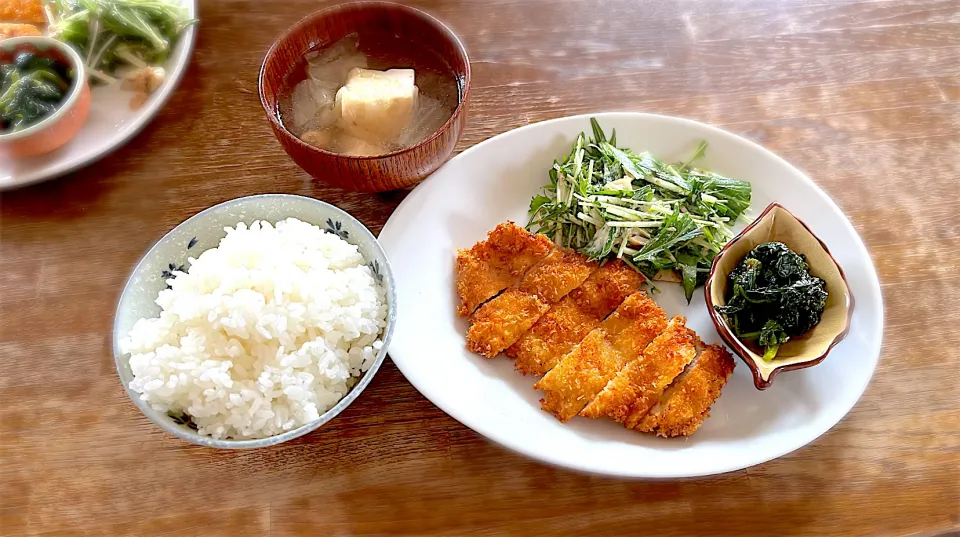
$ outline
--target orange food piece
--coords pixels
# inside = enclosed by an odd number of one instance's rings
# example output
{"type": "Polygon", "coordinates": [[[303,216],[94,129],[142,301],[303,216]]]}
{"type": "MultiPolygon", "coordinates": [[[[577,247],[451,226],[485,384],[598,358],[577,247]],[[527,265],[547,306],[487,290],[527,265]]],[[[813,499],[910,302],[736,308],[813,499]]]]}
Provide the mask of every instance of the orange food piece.
{"type": "Polygon", "coordinates": [[[516,288],[512,288],[483,305],[474,316],[467,337],[468,348],[491,359],[514,343],[537,322],[552,304],[580,285],[597,266],[582,255],[565,249],[557,248],[525,274],[516,288]]]}
{"type": "MultiPolygon", "coordinates": [[[[0,21],[4,21],[24,23],[34,23],[43,24],[47,23],[41,0],[0,0],[0,21]]],[[[40,35],[38,34],[23,34],[26,35],[40,35]]]]}
{"type": "Polygon", "coordinates": [[[580,411],[606,383],[609,377],[615,374],[624,364],[623,359],[610,343],[604,330],[598,327],[589,333],[577,347],[561,360],[559,364],[555,367],[534,385],[534,389],[544,391],[544,396],[540,402],[543,409],[554,414],[560,421],[564,422],[577,415],[580,411]]]}
{"type": "Polygon", "coordinates": [[[486,239],[475,244],[470,250],[459,250],[456,260],[457,279],[456,283],[457,293],[461,301],[457,312],[460,317],[469,316],[482,304],[516,282],[516,280],[547,255],[555,245],[545,236],[531,233],[511,221],[499,225],[489,233],[486,239]]]}
{"type": "Polygon", "coordinates": [[[536,322],[549,306],[536,295],[515,289],[511,289],[481,307],[474,316],[467,334],[467,347],[470,351],[489,358],[494,358],[505,348],[514,342],[536,322]]]}
{"type": "Polygon", "coordinates": [[[31,24],[27,24],[13,23],[15,24],[0,23],[0,39],[4,39],[25,36],[37,36],[41,35],[40,30],[35,26],[31,24]]]}
{"type": "Polygon", "coordinates": [[[688,436],[694,433],[709,415],[709,410],[734,370],[735,362],[726,347],[714,344],[707,347],[696,360],[665,392],[658,405],[647,415],[635,429],[646,432],[654,432],[663,437],[688,436]]]}
{"type": "Polygon", "coordinates": [[[697,356],[699,340],[696,334],[685,326],[686,319],[678,316],[673,318],[663,333],[653,339],[643,351],[642,356],[624,367],[580,414],[590,418],[610,417],[630,428],[635,428],[659,400],[664,390],[684,369],[697,356]]]}
{"type": "Polygon", "coordinates": [[[526,333],[516,343],[506,350],[507,356],[514,358],[517,371],[526,374],[542,375],[554,367],[560,359],[574,347],[627,297],[638,289],[643,282],[643,277],[621,261],[617,260],[606,264],[591,274],[584,282],[556,304],[526,333]]]}
{"type": "Polygon", "coordinates": [[[651,340],[663,331],[667,323],[663,310],[644,293],[636,292],[626,299],[617,310],[568,354],[533,387],[544,392],[540,407],[552,413],[561,421],[566,421],[580,413],[624,366],[635,360],[651,340]]]}
{"type": "Polygon", "coordinates": [[[533,386],[544,393],[540,406],[563,423],[578,415],[591,418],[609,417],[634,430],[670,437],[691,435],[699,429],[733,370],[734,362],[727,349],[719,345],[704,346],[697,335],[685,325],[686,319],[679,316],[668,320],[664,311],[640,288],[645,278],[618,259],[599,267],[583,255],[558,246],[542,235],[532,234],[512,222],[504,222],[468,250],[458,250],[456,287],[460,300],[458,315],[471,317],[466,340],[468,350],[491,359],[502,352],[515,359],[519,373],[545,375],[533,386]]]}
{"type": "Polygon", "coordinates": [[[540,263],[533,267],[520,281],[518,288],[522,291],[537,295],[548,304],[554,304],[584,282],[592,272],[598,268],[597,263],[590,261],[585,255],[561,248],[557,248],[540,263]]]}

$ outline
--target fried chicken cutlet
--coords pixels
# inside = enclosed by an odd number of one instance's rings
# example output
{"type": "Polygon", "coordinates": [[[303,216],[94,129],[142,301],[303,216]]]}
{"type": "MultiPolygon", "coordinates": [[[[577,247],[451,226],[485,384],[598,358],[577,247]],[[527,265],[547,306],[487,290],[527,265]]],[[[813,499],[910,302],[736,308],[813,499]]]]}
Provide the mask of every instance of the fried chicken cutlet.
{"type": "Polygon", "coordinates": [[[544,392],[540,407],[552,413],[561,421],[566,421],[580,413],[625,365],[635,360],[650,341],[663,331],[667,323],[664,311],[643,292],[635,292],[626,299],[615,312],[590,333],[533,387],[544,392]]]}
{"type": "Polygon", "coordinates": [[[556,303],[573,290],[579,287],[599,266],[596,262],[590,261],[588,257],[568,249],[557,247],[540,263],[535,266],[524,275],[517,286],[519,290],[537,295],[544,301],[550,304],[556,303]]]}
{"type": "Polygon", "coordinates": [[[552,304],[583,283],[597,267],[596,263],[589,261],[586,256],[563,248],[557,248],[524,275],[515,289],[511,289],[482,305],[473,317],[467,335],[467,349],[491,359],[517,341],[547,310],[552,304]]]}
{"type": "Polygon", "coordinates": [[[610,417],[631,429],[667,437],[691,435],[699,429],[734,369],[733,359],[724,347],[717,345],[704,346],[694,332],[685,327],[686,318],[676,317],[668,321],[662,309],[644,293],[637,291],[645,278],[618,259],[599,267],[582,255],[553,244],[547,237],[530,233],[509,221],[488,233],[488,237],[468,250],[459,250],[456,261],[459,316],[471,316],[466,342],[469,350],[492,359],[502,351],[516,360],[515,368],[522,373],[546,374],[533,388],[543,391],[541,407],[564,422],[577,415],[593,418],[610,417]]]}
{"type": "Polygon", "coordinates": [[[679,316],[671,319],[665,330],[648,344],[639,358],[626,365],[581,412],[582,416],[593,418],[608,416],[630,428],[634,428],[659,400],[664,390],[698,354],[699,339],[694,332],[685,326],[686,319],[679,316]]]}
{"type": "Polygon", "coordinates": [[[637,290],[644,281],[644,277],[619,260],[615,260],[604,265],[590,275],[582,284],[553,306],[514,344],[505,351],[506,355],[515,359],[516,370],[524,374],[542,375],[554,367],[556,363],[584,338],[590,331],[599,326],[601,321],[621,304],[625,298],[637,290]]]}
{"type": "Polygon", "coordinates": [[[509,289],[492,301],[482,306],[473,317],[466,339],[468,350],[488,358],[494,358],[505,348],[515,341],[534,324],[539,317],[548,310],[549,306],[536,295],[515,289],[509,289]]]}
{"type": "Polygon", "coordinates": [[[456,283],[457,293],[461,301],[457,312],[460,317],[472,315],[480,305],[515,283],[518,278],[549,254],[554,247],[553,243],[545,236],[531,233],[510,221],[498,225],[486,239],[477,243],[468,250],[459,249],[456,260],[457,279],[456,283]]]}
{"type": "Polygon", "coordinates": [[[735,364],[733,358],[725,347],[715,344],[707,347],[665,391],[659,402],[635,429],[645,432],[653,432],[663,437],[688,436],[694,433],[709,415],[709,410],[734,370],[735,364]]]}

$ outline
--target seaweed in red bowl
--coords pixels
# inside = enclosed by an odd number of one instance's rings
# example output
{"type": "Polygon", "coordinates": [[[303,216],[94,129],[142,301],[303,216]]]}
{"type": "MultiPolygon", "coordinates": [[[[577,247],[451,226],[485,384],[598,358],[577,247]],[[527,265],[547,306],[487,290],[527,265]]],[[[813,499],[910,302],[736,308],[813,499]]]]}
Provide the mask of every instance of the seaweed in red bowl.
{"type": "Polygon", "coordinates": [[[33,47],[23,47],[12,54],[0,59],[0,133],[4,134],[21,131],[54,114],[65,101],[76,75],[67,61],[52,53],[43,53],[33,47]]]}

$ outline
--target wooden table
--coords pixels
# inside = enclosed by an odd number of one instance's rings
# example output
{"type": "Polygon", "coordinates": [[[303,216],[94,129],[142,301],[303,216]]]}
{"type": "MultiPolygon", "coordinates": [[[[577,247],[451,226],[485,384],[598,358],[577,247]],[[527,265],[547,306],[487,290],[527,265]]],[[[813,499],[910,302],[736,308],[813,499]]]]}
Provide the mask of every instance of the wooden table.
{"type": "Polygon", "coordinates": [[[202,0],[198,47],[186,79],[159,117],[133,141],[98,163],[62,179],[2,195],[0,256],[0,535],[24,535],[519,535],[955,535],[960,526],[960,361],[951,346],[960,338],[960,4],[955,0],[743,0],[651,1],[607,0],[441,0],[415,2],[445,20],[462,36],[473,58],[474,80],[470,123],[459,149],[530,122],[596,110],[639,110],[684,116],[708,122],[760,142],[808,172],[846,211],[873,254],[886,298],[887,331],[882,361],[863,399],[841,423],[808,447],[769,463],[714,478],[665,482],[636,482],[584,475],[542,465],[494,446],[428,403],[388,361],[364,396],[322,431],[276,448],[249,452],[215,451],[189,445],[153,427],[128,400],[116,377],[109,343],[115,301],[130,269],[150,244],[179,222],[214,203],[245,195],[270,192],[303,194],[336,203],[377,232],[406,192],[372,195],[341,192],[313,182],[285,156],[266,123],[256,92],[257,69],[268,46],[283,30],[324,2],[310,1],[202,0]]]}

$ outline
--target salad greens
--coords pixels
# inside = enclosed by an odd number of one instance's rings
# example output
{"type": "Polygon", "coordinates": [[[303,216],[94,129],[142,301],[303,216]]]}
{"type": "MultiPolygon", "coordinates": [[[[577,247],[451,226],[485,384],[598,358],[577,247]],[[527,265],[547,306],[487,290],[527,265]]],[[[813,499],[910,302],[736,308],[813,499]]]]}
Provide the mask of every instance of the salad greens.
{"type": "Polygon", "coordinates": [[[15,55],[12,62],[0,66],[0,133],[16,132],[37,123],[55,112],[67,95],[73,76],[68,66],[53,58],[36,55],[34,52],[22,51],[15,55]]]}
{"type": "Polygon", "coordinates": [[[769,242],[756,247],[741,260],[728,277],[727,306],[714,306],[717,311],[725,315],[735,334],[743,340],[754,340],[765,350],[763,358],[769,361],[775,357],[781,345],[787,342],[790,338],[802,335],[819,323],[824,310],[828,294],[823,280],[810,274],[808,265],[803,256],[796,253],[780,242],[769,242]]]}
{"type": "Polygon", "coordinates": [[[550,182],[531,202],[528,229],[549,236],[559,245],[576,249],[593,259],[620,258],[650,279],[682,282],[688,302],[696,287],[704,283],[715,256],[733,235],[732,228],[750,207],[751,187],[747,182],[729,178],[692,165],[705,154],[708,145],[703,141],[690,160],[684,163],[668,164],[647,153],[634,154],[631,150],[617,147],[615,130],[607,137],[595,118],[591,118],[592,136],[579,135],[569,155],[563,161],[556,161],[549,172],[550,182]]]}
{"type": "Polygon", "coordinates": [[[196,21],[189,18],[187,11],[178,0],[48,0],[45,5],[51,25],[51,36],[70,44],[78,50],[84,59],[88,72],[101,82],[113,82],[116,69],[121,66],[130,65],[139,68],[163,63],[169,55],[180,33],[196,21]]]}

